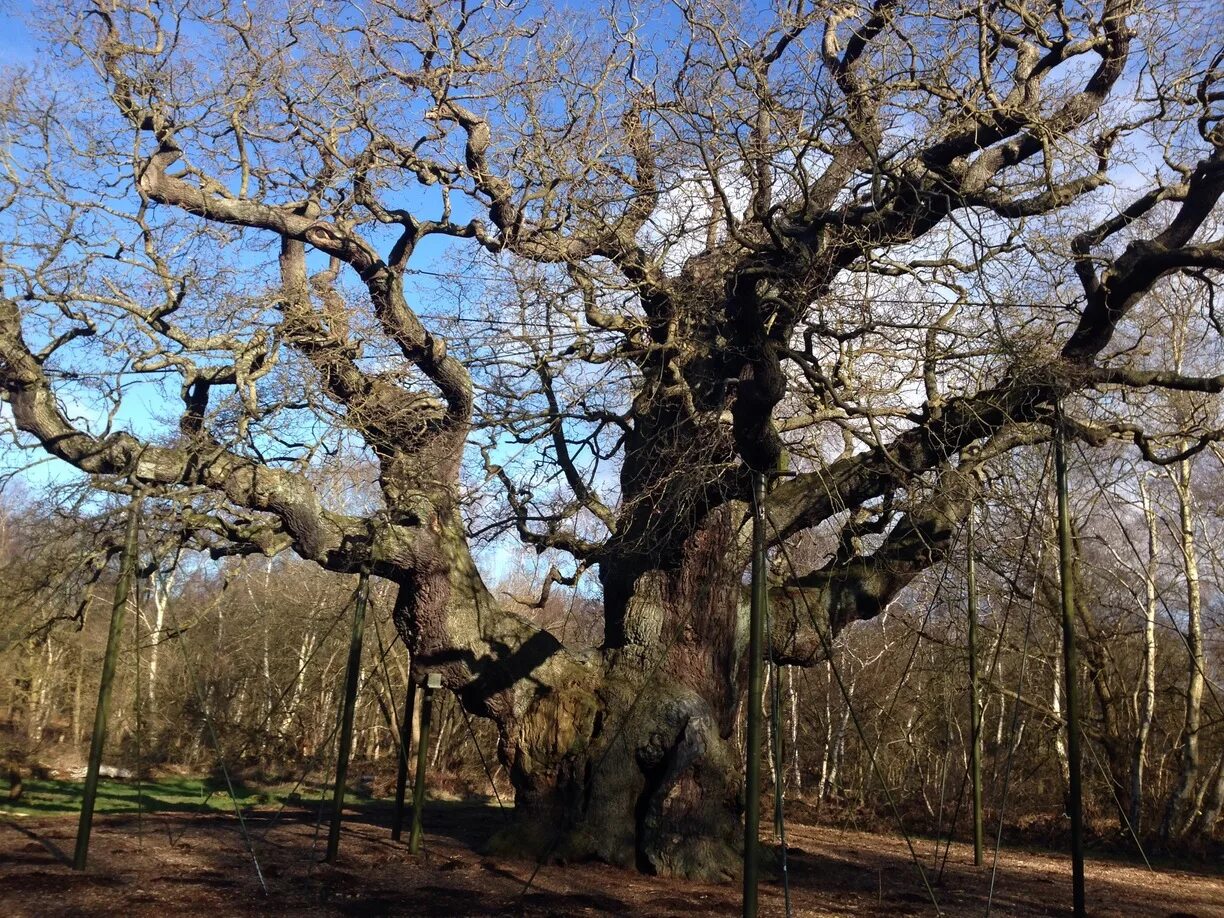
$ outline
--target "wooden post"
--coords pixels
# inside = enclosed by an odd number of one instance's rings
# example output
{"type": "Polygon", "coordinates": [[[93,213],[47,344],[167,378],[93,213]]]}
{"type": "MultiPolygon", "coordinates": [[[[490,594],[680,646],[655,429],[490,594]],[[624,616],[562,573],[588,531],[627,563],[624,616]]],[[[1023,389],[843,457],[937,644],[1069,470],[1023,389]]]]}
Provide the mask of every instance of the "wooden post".
{"type": "Polygon", "coordinates": [[[441,686],[441,675],[437,673],[429,673],[425,683],[420,724],[420,731],[417,741],[417,760],[414,784],[413,810],[409,846],[410,852],[414,854],[419,853],[422,837],[422,816],[425,797],[425,778],[434,690],[441,686]]]}
{"type": "Polygon", "coordinates": [[[412,723],[416,690],[415,684],[410,680],[407,685],[403,716],[400,726],[400,741],[394,814],[392,830],[392,839],[398,842],[401,838],[404,806],[410,749],[412,737],[412,723]]]}
{"type": "Polygon", "coordinates": [[[121,552],[119,577],[116,585],[100,683],[74,856],[74,869],[85,870],[102,757],[106,738],[108,715],[112,688],[120,645],[123,622],[134,572],[141,497],[136,495],[129,506],[124,544],[121,552]]]}
{"type": "Polygon", "coordinates": [[[753,533],[752,576],[748,651],[749,661],[745,751],[746,755],[744,852],[742,911],[743,918],[757,918],[758,908],[760,798],[760,754],[761,750],[764,624],[767,598],[764,504],[765,494],[765,476],[757,471],[753,476],[753,533]]]}
{"type": "Polygon", "coordinates": [[[356,698],[360,672],[365,616],[369,591],[369,572],[362,571],[354,605],[354,614],[346,676],[332,812],[326,856],[327,863],[335,863],[338,852],[348,766],[351,750],[356,698]]]}
{"type": "Polygon", "coordinates": [[[1069,803],[1071,826],[1073,906],[1075,918],[1082,918],[1086,913],[1084,877],[1083,822],[1081,777],[1082,757],[1080,745],[1078,675],[1078,658],[1074,631],[1075,605],[1074,561],[1067,484],[1067,474],[1061,408],[1056,402],[1055,462],[1057,498],[1065,692],[1067,712],[1067,728],[1069,771],[1069,803]]]}
{"type": "Polygon", "coordinates": [[[971,720],[971,753],[974,865],[980,867],[984,864],[984,842],[982,776],[981,766],[982,738],[981,733],[982,713],[979,695],[979,682],[977,652],[977,623],[978,615],[976,590],[975,539],[975,515],[971,508],[967,522],[967,547],[968,638],[971,720]]]}

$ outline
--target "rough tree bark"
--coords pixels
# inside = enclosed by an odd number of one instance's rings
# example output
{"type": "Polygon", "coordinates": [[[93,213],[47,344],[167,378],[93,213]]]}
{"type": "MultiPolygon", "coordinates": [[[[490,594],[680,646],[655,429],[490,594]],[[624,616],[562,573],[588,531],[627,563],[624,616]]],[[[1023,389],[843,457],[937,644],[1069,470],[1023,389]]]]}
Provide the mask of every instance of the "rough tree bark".
{"type": "Polygon", "coordinates": [[[1195,538],[1195,519],[1192,501],[1192,481],[1191,462],[1184,460],[1177,464],[1174,473],[1170,475],[1178,501],[1179,514],[1178,543],[1181,554],[1186,588],[1187,618],[1185,635],[1187,654],[1187,675],[1179,770],[1177,780],[1171,793],[1160,829],[1162,840],[1179,839],[1189,832],[1200,815],[1202,802],[1200,787],[1201,756],[1200,739],[1206,661],[1203,643],[1201,587],[1195,538]]]}
{"type": "Polygon", "coordinates": [[[1144,573],[1144,624],[1141,680],[1139,692],[1141,698],[1131,764],[1130,829],[1136,836],[1140,833],[1142,826],[1142,796],[1148,740],[1154,720],[1156,701],[1156,654],[1157,572],[1158,520],[1151,502],[1147,480],[1144,476],[1139,482],[1143,513],[1147,529],[1148,558],[1144,573]]]}

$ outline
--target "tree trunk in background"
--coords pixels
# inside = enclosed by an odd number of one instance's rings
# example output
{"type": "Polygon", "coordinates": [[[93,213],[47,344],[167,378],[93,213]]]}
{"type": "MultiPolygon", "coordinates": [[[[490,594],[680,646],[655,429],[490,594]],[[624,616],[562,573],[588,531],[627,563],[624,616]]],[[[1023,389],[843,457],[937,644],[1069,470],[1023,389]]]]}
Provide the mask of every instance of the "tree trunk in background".
{"type": "MultiPolygon", "coordinates": [[[[852,715],[852,704],[857,682],[857,674],[849,682],[847,686],[846,695],[843,699],[843,710],[835,733],[832,739],[831,752],[831,763],[826,780],[826,796],[831,797],[835,790],[842,767],[844,758],[847,729],[852,715]]],[[[831,690],[837,687],[836,680],[831,676],[831,690]]]]}
{"type": "MultiPolygon", "coordinates": [[[[414,753],[420,741],[421,720],[423,705],[423,689],[421,685],[410,681],[408,690],[412,691],[414,695],[412,710],[412,717],[410,729],[410,738],[409,749],[404,750],[405,757],[414,753]]],[[[408,757],[409,767],[409,780],[413,780],[415,759],[408,757]]]]}
{"type": "Polygon", "coordinates": [[[779,740],[778,729],[779,725],[774,716],[774,709],[772,704],[773,694],[773,680],[777,678],[775,668],[766,664],[764,670],[763,692],[762,696],[764,717],[766,723],[765,740],[767,752],[766,756],[771,778],[771,786],[776,787],[780,781],[776,758],[773,752],[779,740]]]}
{"type": "MultiPolygon", "coordinates": [[[[1113,802],[1120,830],[1125,831],[1128,821],[1133,737],[1123,726],[1124,718],[1118,690],[1122,683],[1115,663],[1108,633],[1100,627],[1088,599],[1089,594],[1082,581],[1083,564],[1076,564],[1076,614],[1082,629],[1082,637],[1078,644],[1084,674],[1096,700],[1100,719],[1097,739],[1104,754],[1100,762],[1103,775],[1110,783],[1108,799],[1113,802]]],[[[1074,542],[1078,553],[1078,536],[1074,542]]]]}
{"type": "Polygon", "coordinates": [[[314,649],[314,634],[313,629],[308,627],[303,633],[301,642],[298,647],[296,659],[297,665],[289,693],[283,708],[280,728],[282,735],[286,735],[290,732],[305,684],[305,672],[306,664],[314,649]]]}
{"type": "Polygon", "coordinates": [[[1205,805],[1203,816],[1198,833],[1204,841],[1210,841],[1213,837],[1217,826],[1224,811],[1224,756],[1216,764],[1215,778],[1212,784],[1211,793],[1205,805]]]}
{"type": "Polygon", "coordinates": [[[436,770],[446,740],[452,717],[452,705],[449,696],[442,696],[436,706],[441,709],[441,715],[439,719],[439,725],[434,733],[434,747],[429,767],[431,771],[436,770]]]}
{"type": "Polygon", "coordinates": [[[1064,799],[1069,792],[1070,782],[1070,764],[1063,723],[1062,694],[1062,659],[1060,653],[1053,653],[1052,658],[1052,684],[1051,709],[1058,719],[1055,725],[1054,738],[1054,746],[1064,799]]]}
{"type": "Polygon", "coordinates": [[[788,691],[790,702],[790,732],[792,759],[792,767],[794,787],[797,796],[802,797],[802,775],[798,737],[799,713],[799,698],[795,683],[794,672],[795,666],[787,667],[788,685],[788,691]]]}
{"type": "Polygon", "coordinates": [[[1156,699],[1156,634],[1155,630],[1157,603],[1156,571],[1158,534],[1157,519],[1150,497],[1146,477],[1140,480],[1140,491],[1148,538],[1148,557],[1144,575],[1145,590],[1143,651],[1138,720],[1132,758],[1132,776],[1129,820],[1132,832],[1137,836],[1141,832],[1145,758],[1152,725],[1154,720],[1156,699]]]}
{"type": "Polygon", "coordinates": [[[56,672],[54,647],[48,638],[43,645],[45,659],[41,673],[36,677],[37,691],[32,696],[31,710],[29,712],[29,735],[35,745],[41,743],[50,713],[49,709],[50,689],[56,672]]]}
{"type": "Polygon", "coordinates": [[[76,671],[72,713],[72,726],[74,747],[80,747],[82,736],[82,695],[84,675],[84,649],[78,646],[76,665],[76,671]]]}
{"type": "Polygon", "coordinates": [[[151,592],[155,611],[155,618],[152,629],[146,693],[150,718],[155,716],[158,690],[158,674],[160,647],[164,637],[165,618],[172,588],[177,574],[177,568],[167,573],[157,573],[150,580],[151,592]]]}
{"type": "Polygon", "coordinates": [[[1176,784],[1169,800],[1161,830],[1161,837],[1167,840],[1181,838],[1191,828],[1197,817],[1196,789],[1201,769],[1200,737],[1202,696],[1204,689],[1205,658],[1202,635],[1201,591],[1194,531],[1194,517],[1191,492],[1192,476],[1190,460],[1181,460],[1171,477],[1179,506],[1179,543],[1182,555],[1187,594],[1187,624],[1185,637],[1188,651],[1188,663],[1185,714],[1182,733],[1181,764],[1176,784]]]}
{"type": "Polygon", "coordinates": [[[828,779],[833,747],[834,730],[832,720],[832,712],[831,697],[833,682],[831,672],[832,661],[826,663],[826,683],[824,695],[824,739],[822,747],[821,762],[817,791],[818,802],[827,799],[829,783],[828,779]]]}

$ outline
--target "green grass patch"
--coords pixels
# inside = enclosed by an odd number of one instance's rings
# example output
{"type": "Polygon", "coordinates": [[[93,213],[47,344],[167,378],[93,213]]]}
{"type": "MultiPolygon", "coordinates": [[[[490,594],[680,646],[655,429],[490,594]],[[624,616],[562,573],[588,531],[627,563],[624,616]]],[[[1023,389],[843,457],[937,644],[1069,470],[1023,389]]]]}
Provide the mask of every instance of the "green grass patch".
{"type": "MultiPolygon", "coordinates": [[[[224,781],[201,778],[165,778],[140,782],[102,778],[99,783],[95,813],[177,812],[232,812],[234,802],[224,781]]],[[[9,782],[0,779],[0,813],[12,815],[53,815],[76,814],[80,810],[84,781],[30,779],[23,782],[24,792],[20,800],[11,803],[7,799],[9,782]]],[[[234,796],[243,809],[265,806],[279,806],[287,801],[291,804],[307,804],[318,799],[319,789],[302,787],[291,797],[292,787],[251,787],[234,783],[234,796]]]]}

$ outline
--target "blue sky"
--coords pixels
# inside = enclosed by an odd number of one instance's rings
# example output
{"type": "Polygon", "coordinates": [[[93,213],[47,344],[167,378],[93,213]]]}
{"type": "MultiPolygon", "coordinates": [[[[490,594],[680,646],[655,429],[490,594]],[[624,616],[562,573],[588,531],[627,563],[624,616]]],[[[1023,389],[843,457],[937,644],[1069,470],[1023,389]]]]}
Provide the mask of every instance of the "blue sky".
{"type": "Polygon", "coordinates": [[[0,0],[0,64],[9,65],[26,62],[34,51],[34,43],[25,21],[29,13],[29,4],[22,0],[0,0]]]}

